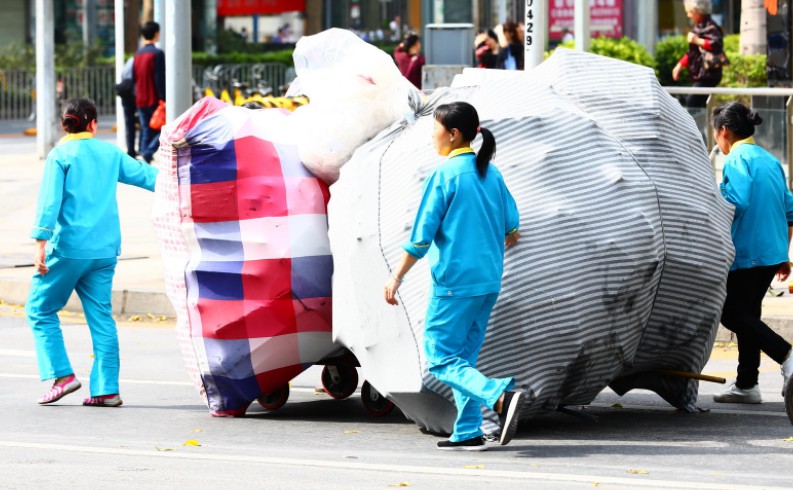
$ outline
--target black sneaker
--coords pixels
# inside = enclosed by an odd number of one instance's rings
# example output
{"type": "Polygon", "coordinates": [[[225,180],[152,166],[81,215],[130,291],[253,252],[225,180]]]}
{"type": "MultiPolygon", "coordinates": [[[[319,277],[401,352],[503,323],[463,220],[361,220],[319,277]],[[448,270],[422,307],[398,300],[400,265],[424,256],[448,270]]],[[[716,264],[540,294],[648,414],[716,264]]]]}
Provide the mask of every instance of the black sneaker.
{"type": "Polygon", "coordinates": [[[793,377],[788,379],[784,387],[784,402],[787,415],[789,420],[793,425],[793,377]]]}
{"type": "Polygon", "coordinates": [[[487,448],[482,437],[478,436],[467,440],[456,442],[445,440],[437,442],[437,447],[439,450],[456,451],[485,451],[487,448]]]}
{"type": "Polygon", "coordinates": [[[506,446],[514,436],[517,428],[519,413],[522,407],[524,400],[524,395],[520,392],[508,391],[504,393],[504,398],[501,411],[499,415],[501,430],[499,443],[506,446]]]}

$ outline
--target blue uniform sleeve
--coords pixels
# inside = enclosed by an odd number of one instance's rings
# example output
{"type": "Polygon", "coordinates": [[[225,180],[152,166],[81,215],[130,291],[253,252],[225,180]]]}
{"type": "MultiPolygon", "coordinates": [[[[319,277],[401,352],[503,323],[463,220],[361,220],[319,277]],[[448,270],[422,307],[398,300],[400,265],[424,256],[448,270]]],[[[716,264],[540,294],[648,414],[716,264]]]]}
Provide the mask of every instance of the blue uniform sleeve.
{"type": "Polygon", "coordinates": [[[505,225],[506,223],[505,235],[508,236],[515,234],[519,231],[519,213],[514,199],[507,187],[504,184],[505,202],[505,225]]]}
{"type": "Polygon", "coordinates": [[[165,62],[165,54],[160,50],[155,56],[154,63],[154,78],[157,95],[160,100],[166,100],[166,82],[165,71],[166,67],[165,62]]]}
{"type": "Polygon", "coordinates": [[[30,237],[39,240],[51,240],[57,220],[60,213],[64,191],[65,179],[65,171],[61,163],[54,154],[54,152],[50,152],[45,163],[44,172],[40,188],[34,225],[30,237]]]}
{"type": "Polygon", "coordinates": [[[418,259],[423,258],[427,253],[434,239],[448,208],[448,198],[444,184],[435,172],[425,183],[421,202],[414,223],[410,239],[402,247],[405,252],[418,259]]]}
{"type": "Polygon", "coordinates": [[[793,195],[789,189],[785,189],[785,203],[786,219],[789,226],[793,226],[793,195]]]}
{"type": "Polygon", "coordinates": [[[727,201],[734,205],[736,209],[735,215],[740,217],[747,208],[751,199],[752,177],[749,172],[748,166],[746,161],[740,157],[733,159],[728,159],[725,163],[723,174],[723,181],[720,187],[722,194],[727,201]]]}
{"type": "Polygon", "coordinates": [[[158,173],[158,169],[140,161],[135,159],[124,153],[119,151],[121,160],[119,168],[119,174],[118,181],[122,183],[142,188],[150,191],[154,191],[156,180],[158,173]]]}

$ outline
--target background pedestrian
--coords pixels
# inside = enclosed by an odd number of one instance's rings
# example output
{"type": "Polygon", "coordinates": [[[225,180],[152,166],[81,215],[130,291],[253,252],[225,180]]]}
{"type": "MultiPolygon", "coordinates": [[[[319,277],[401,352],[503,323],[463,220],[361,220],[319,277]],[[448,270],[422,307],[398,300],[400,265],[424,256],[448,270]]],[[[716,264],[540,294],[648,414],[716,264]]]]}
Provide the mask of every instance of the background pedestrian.
{"type": "Polygon", "coordinates": [[[411,32],[406,35],[404,39],[396,48],[394,54],[394,58],[400,72],[406,78],[417,88],[421,90],[422,82],[422,68],[425,63],[425,58],[421,53],[421,39],[418,34],[411,32]]]}
{"type": "MultiPolygon", "coordinates": [[[[721,28],[711,17],[712,7],[711,0],[685,0],[684,5],[687,17],[695,24],[688,34],[689,49],[685,55],[681,58],[673,69],[672,76],[675,81],[679,80],[682,69],[687,66],[694,87],[716,87],[722,79],[722,68],[721,64],[714,65],[705,63],[705,57],[713,58],[705,52],[715,55],[723,54],[723,32],[721,28]]],[[[708,95],[689,94],[686,99],[686,107],[706,107],[708,95]]]]}
{"type": "Polygon", "coordinates": [[[159,146],[159,139],[160,131],[151,129],[149,124],[153,114],[160,101],[166,101],[165,76],[165,57],[163,51],[155,46],[159,39],[160,26],[156,22],[148,21],[142,28],[143,46],[135,53],[133,68],[136,96],[136,105],[139,115],[141,130],[140,152],[146,162],[150,163],[159,146]]]}

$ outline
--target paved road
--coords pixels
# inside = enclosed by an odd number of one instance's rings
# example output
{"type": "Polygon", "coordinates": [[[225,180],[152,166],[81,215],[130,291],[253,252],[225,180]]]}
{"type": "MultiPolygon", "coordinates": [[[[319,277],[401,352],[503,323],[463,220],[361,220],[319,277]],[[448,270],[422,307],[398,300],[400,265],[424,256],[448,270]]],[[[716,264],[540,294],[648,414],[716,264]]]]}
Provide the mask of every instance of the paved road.
{"type": "MultiPolygon", "coordinates": [[[[31,336],[19,309],[0,305],[0,360],[0,406],[4,408],[0,423],[0,488],[93,486],[155,488],[186,486],[205,488],[254,486],[260,488],[385,488],[402,485],[418,488],[594,488],[793,488],[793,429],[784,414],[777,365],[765,358],[760,382],[766,403],[748,408],[728,404],[702,414],[682,414],[669,409],[654,393],[638,391],[621,398],[606,390],[585,412],[599,417],[597,424],[556,413],[524,424],[511,445],[473,454],[439,452],[434,447],[437,437],[422,433],[398,412],[378,420],[367,415],[356,396],[342,402],[314,392],[320,370],[313,368],[294,380],[291,398],[285,407],[272,413],[253,406],[245,419],[212,419],[185,374],[172,329],[162,324],[121,324],[123,408],[113,409],[81,407],[87,387],[51,406],[36,406],[35,401],[49,386],[37,381],[31,336]],[[196,440],[201,446],[183,446],[188,440],[196,440]]],[[[76,371],[87,386],[90,365],[90,338],[80,316],[65,316],[64,332],[76,371]]],[[[716,348],[705,373],[729,376],[735,364],[735,349],[716,348]]],[[[714,407],[709,398],[721,385],[703,384],[700,391],[703,408],[714,407]]]]}

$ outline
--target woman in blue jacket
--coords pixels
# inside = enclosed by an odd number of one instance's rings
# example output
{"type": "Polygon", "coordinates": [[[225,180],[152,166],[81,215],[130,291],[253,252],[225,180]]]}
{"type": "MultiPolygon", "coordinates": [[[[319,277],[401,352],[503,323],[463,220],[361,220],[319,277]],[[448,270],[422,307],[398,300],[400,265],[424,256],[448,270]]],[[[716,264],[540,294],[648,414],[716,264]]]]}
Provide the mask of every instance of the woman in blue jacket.
{"type": "Polygon", "coordinates": [[[737,335],[739,358],[736,382],[725,391],[714,396],[714,401],[728,403],[760,403],[761,399],[758,383],[760,352],[764,352],[781,365],[788,414],[793,422],[793,403],[789,380],[793,370],[791,344],[778,335],[761,320],[762,301],[775,275],[784,281],[789,276],[790,268],[788,253],[790,236],[793,224],[793,196],[787,187],[781,163],[767,151],[756,145],[752,137],[756,126],[762,123],[761,117],[742,104],[733,102],[714,109],[713,120],[716,140],[721,150],[727,157],[724,167],[721,191],[726,200],[736,207],[731,232],[736,255],[727,279],[727,294],[720,322],[737,335]]]}
{"type": "Polygon", "coordinates": [[[414,264],[429,252],[433,286],[425,323],[424,344],[429,372],[452,388],[458,413],[450,440],[438,442],[438,448],[444,450],[484,450],[485,446],[480,426],[482,421],[481,404],[499,413],[501,424],[500,444],[507,444],[514,435],[524,394],[512,390],[515,384],[512,378],[491,379],[480,373],[475,366],[484,338],[490,314],[500,291],[505,246],[513,246],[518,240],[519,215],[513,198],[507,188],[499,171],[489,163],[495,151],[495,139],[490,131],[479,126],[478,114],[473,106],[462,101],[439,106],[435,111],[434,144],[439,155],[449,157],[425,180],[422,198],[409,241],[403,245],[404,255],[385,286],[385,299],[390,304],[398,304],[395,296],[404,276],[414,264]],[[479,132],[484,142],[478,155],[469,145],[479,132]]]}
{"type": "Polygon", "coordinates": [[[137,161],[112,144],[94,138],[97,128],[97,112],[92,100],[77,98],[65,102],[61,122],[62,128],[68,133],[48,155],[40,190],[35,221],[31,236],[35,241],[34,263],[37,271],[32,280],[26,312],[34,337],[41,380],[54,379],[52,389],[37,401],[41,404],[52,403],[81,387],[68,358],[57,313],[64,307],[72,292],[76,291],[81,301],[93,343],[94,360],[90,378],[90,396],[82,402],[88,406],[118,406],[122,404],[118,386],[119,350],[116,326],[112,317],[111,298],[112,279],[120,250],[121,237],[116,195],[117,182],[121,182],[154,191],[157,169],[137,161]]]}

